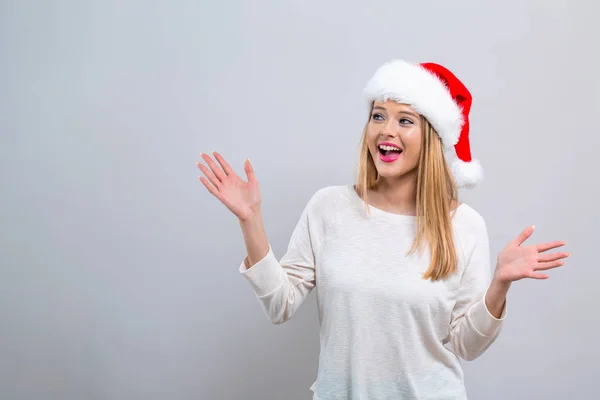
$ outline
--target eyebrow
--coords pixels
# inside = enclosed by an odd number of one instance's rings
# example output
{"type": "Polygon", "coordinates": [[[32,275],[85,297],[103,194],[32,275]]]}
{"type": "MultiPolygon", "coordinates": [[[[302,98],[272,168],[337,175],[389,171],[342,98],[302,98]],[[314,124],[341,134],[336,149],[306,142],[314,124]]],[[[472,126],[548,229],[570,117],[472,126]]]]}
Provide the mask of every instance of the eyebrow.
{"type": "MultiPolygon", "coordinates": [[[[409,111],[399,111],[398,114],[404,114],[412,116],[413,118],[417,118],[419,117],[415,114],[409,111]]],[[[378,106],[376,106],[372,109],[374,110],[378,110],[387,111],[384,107],[378,106]]]]}

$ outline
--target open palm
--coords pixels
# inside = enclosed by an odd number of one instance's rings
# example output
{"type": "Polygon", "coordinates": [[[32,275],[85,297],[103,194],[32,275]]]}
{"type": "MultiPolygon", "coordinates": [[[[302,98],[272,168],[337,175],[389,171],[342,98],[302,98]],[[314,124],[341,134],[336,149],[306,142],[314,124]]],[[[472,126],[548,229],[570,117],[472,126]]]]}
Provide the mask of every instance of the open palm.
{"type": "Polygon", "coordinates": [[[533,233],[535,227],[529,227],[522,232],[516,239],[512,241],[499,253],[497,263],[495,274],[496,278],[503,282],[510,282],[519,280],[524,278],[541,279],[548,279],[548,275],[539,271],[544,271],[564,265],[563,259],[569,256],[571,253],[560,252],[556,252],[548,254],[541,254],[549,250],[564,246],[566,242],[560,241],[549,242],[537,245],[532,245],[524,246],[523,244],[533,233]]]}
{"type": "Polygon", "coordinates": [[[209,192],[219,200],[233,213],[241,220],[245,220],[257,215],[260,211],[261,197],[258,183],[255,176],[251,163],[247,158],[244,164],[244,169],[247,176],[247,181],[242,180],[219,153],[213,151],[213,154],[220,165],[220,167],[213,161],[211,157],[205,154],[201,154],[202,158],[208,164],[209,168],[199,162],[196,164],[205,176],[199,178],[209,192]]]}

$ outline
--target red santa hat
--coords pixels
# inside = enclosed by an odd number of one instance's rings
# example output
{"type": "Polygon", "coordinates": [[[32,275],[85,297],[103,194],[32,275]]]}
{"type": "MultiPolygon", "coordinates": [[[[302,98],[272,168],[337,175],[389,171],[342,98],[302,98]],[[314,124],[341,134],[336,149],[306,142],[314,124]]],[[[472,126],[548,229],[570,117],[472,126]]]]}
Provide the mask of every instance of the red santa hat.
{"type": "Polygon", "coordinates": [[[472,96],[463,83],[448,69],[438,64],[432,63],[415,64],[401,60],[395,60],[385,64],[378,69],[365,87],[364,94],[369,105],[374,101],[384,101],[391,100],[401,103],[410,105],[413,109],[426,118],[439,135],[445,147],[447,159],[458,187],[473,187],[483,179],[483,172],[479,161],[472,158],[469,140],[469,114],[472,102],[472,96]]]}

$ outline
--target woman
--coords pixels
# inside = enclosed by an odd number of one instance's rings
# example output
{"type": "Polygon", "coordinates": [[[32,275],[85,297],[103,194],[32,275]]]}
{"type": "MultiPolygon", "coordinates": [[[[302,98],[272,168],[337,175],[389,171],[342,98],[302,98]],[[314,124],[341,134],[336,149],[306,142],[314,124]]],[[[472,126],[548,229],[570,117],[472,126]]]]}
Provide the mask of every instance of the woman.
{"type": "Polygon", "coordinates": [[[416,64],[394,60],[380,67],[366,86],[365,95],[370,113],[363,133],[356,185],[326,187],[315,193],[305,208],[291,238],[287,251],[279,261],[275,258],[263,229],[259,186],[250,162],[245,162],[246,181],[241,180],[220,155],[213,153],[220,167],[207,155],[201,155],[210,168],[197,163],[205,177],[199,178],[207,189],[238,217],[246,244],[247,256],[239,267],[273,323],[281,323],[291,318],[312,289],[316,287],[319,311],[321,348],[317,381],[311,387],[315,399],[466,399],[463,375],[459,359],[472,360],[482,354],[497,338],[506,315],[506,295],[512,282],[523,278],[548,279],[543,271],[560,266],[569,254],[563,252],[545,253],[566,244],[561,241],[529,246],[522,244],[533,232],[533,227],[527,228],[498,254],[495,270],[491,273],[489,242],[485,222],[474,209],[457,200],[457,187],[474,187],[482,179],[481,164],[471,158],[468,135],[471,95],[464,85],[447,69],[437,64],[416,64]]]}

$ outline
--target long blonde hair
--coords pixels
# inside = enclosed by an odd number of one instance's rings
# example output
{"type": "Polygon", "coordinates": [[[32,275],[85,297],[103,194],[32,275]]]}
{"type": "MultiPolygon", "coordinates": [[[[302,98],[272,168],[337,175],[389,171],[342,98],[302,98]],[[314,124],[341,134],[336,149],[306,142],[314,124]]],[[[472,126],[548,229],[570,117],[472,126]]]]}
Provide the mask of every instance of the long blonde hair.
{"type": "MultiPolygon", "coordinates": [[[[445,158],[442,141],[437,133],[426,119],[421,116],[422,136],[422,145],[417,168],[416,199],[416,235],[409,254],[415,252],[426,242],[429,246],[431,257],[430,265],[422,278],[434,281],[446,279],[457,271],[458,259],[452,230],[451,217],[451,205],[458,202],[458,190],[445,158]]],[[[368,209],[368,190],[375,185],[379,177],[367,144],[367,122],[361,138],[356,189],[368,209]]]]}

